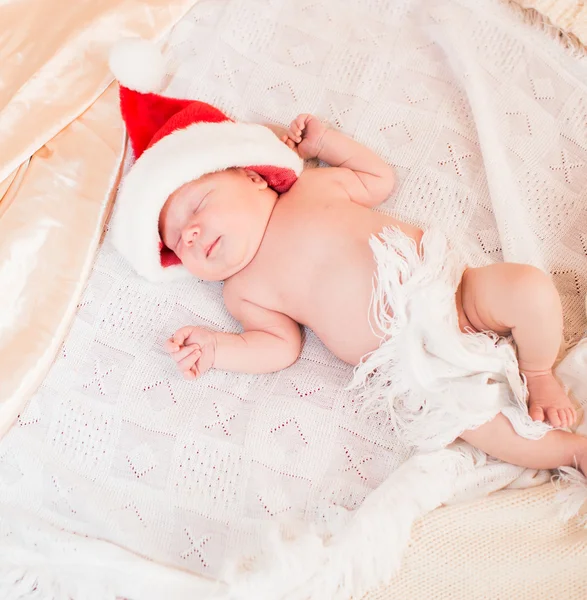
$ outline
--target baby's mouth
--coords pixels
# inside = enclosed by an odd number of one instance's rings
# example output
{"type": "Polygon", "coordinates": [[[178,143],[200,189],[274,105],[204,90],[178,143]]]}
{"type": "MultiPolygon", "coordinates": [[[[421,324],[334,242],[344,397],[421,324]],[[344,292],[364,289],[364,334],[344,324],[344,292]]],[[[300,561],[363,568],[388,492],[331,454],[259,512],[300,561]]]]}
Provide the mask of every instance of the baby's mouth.
{"type": "Polygon", "coordinates": [[[216,247],[220,239],[220,237],[218,237],[215,241],[206,248],[206,258],[208,258],[214,250],[216,247]]]}

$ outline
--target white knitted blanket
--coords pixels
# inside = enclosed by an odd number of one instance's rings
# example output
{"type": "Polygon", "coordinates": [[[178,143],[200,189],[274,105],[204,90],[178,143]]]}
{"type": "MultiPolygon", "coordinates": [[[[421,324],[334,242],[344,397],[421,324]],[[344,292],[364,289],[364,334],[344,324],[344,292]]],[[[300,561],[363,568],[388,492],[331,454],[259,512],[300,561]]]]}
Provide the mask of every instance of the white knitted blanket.
{"type": "MultiPolygon", "coordinates": [[[[197,323],[231,332],[238,327],[223,307],[220,285],[191,281],[156,286],[139,279],[105,239],[71,331],[47,379],[0,445],[0,555],[0,597],[15,597],[32,582],[49,597],[108,598],[125,595],[135,598],[347,598],[387,579],[397,566],[414,519],[444,502],[478,496],[505,486],[543,482],[549,476],[494,462],[464,447],[419,457],[383,430],[383,415],[362,415],[347,386],[352,369],[333,358],[310,331],[300,360],[284,372],[260,377],[211,372],[197,382],[184,382],[163,350],[163,341],[180,326],[197,323]],[[159,563],[223,582],[218,586],[128,554],[125,549],[159,563]]],[[[532,263],[551,271],[564,302],[566,343],[577,342],[585,327],[583,303],[587,282],[587,65],[524,25],[494,0],[320,0],[202,0],[174,29],[167,43],[171,78],[166,94],[205,100],[241,120],[285,125],[300,112],[312,112],[369,146],[396,168],[399,189],[384,208],[404,220],[424,225],[435,224],[473,246],[472,256],[532,263]]]]}

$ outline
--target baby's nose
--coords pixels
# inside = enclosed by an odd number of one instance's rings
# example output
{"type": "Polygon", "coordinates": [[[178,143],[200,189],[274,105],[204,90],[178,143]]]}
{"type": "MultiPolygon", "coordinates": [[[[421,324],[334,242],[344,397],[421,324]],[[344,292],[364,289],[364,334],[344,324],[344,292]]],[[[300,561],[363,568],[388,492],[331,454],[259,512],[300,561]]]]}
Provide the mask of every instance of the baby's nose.
{"type": "Polygon", "coordinates": [[[201,233],[201,229],[199,225],[194,224],[189,226],[185,227],[182,233],[182,238],[184,245],[188,246],[192,246],[199,238],[201,233]]]}

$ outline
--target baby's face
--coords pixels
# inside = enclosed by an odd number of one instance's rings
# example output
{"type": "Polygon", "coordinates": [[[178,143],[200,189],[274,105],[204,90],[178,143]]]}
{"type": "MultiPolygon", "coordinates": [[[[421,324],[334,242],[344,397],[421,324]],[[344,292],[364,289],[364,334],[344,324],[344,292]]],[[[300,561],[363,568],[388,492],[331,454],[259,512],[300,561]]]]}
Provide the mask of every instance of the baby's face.
{"type": "Polygon", "coordinates": [[[226,279],[244,268],[254,257],[262,241],[277,195],[257,173],[242,169],[231,169],[206,175],[179,188],[168,199],[160,214],[159,227],[161,238],[165,246],[175,253],[188,271],[198,278],[209,281],[218,281],[226,279]]]}

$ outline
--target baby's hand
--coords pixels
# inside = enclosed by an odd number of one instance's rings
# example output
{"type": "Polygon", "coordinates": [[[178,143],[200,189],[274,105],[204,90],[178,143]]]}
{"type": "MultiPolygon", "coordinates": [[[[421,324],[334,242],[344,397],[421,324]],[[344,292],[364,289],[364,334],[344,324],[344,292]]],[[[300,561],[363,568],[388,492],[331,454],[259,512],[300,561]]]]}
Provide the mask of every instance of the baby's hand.
{"type": "Polygon", "coordinates": [[[202,375],[210,369],[214,364],[216,345],[216,338],[215,333],[204,328],[192,326],[187,326],[178,330],[165,344],[165,348],[172,356],[186,379],[194,379],[202,375]]]}
{"type": "Polygon", "coordinates": [[[302,159],[310,159],[318,157],[323,145],[325,135],[327,128],[318,118],[310,114],[301,114],[292,122],[286,135],[282,135],[281,139],[286,145],[297,152],[302,159]]]}

